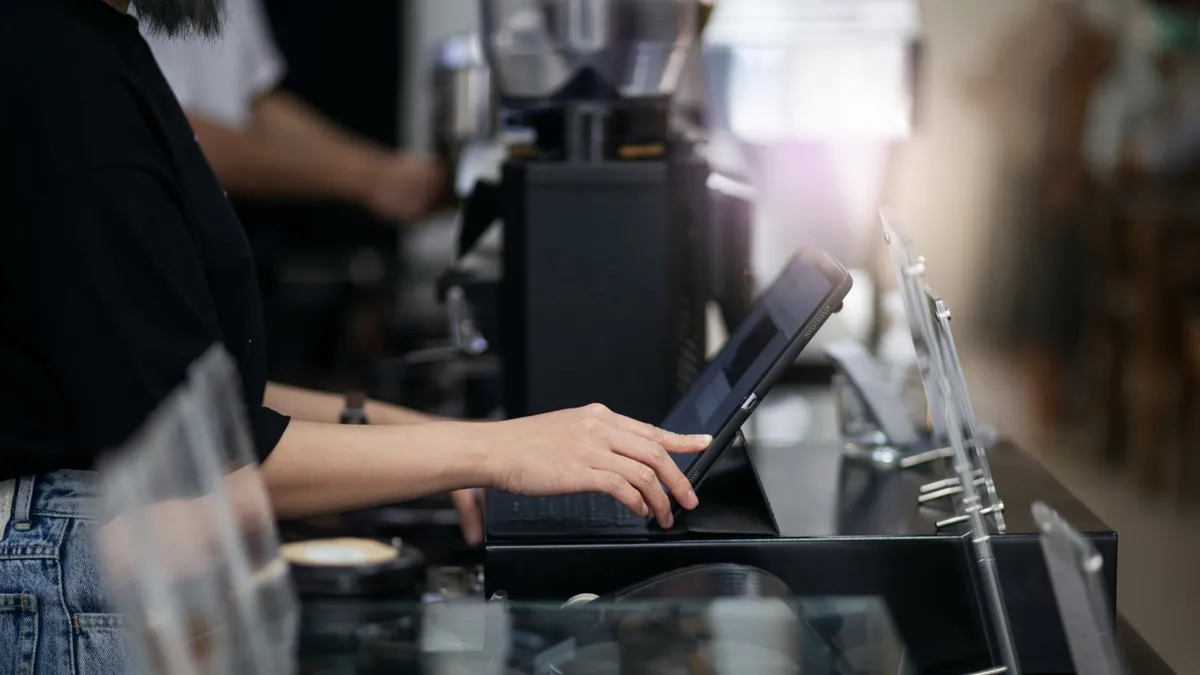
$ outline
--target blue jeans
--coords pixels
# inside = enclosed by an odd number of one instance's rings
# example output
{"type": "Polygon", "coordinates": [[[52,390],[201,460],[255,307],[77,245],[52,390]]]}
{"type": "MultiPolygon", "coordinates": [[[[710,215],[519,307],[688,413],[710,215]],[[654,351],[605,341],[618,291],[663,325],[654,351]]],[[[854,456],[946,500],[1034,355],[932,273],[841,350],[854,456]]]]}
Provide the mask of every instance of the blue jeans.
{"type": "Polygon", "coordinates": [[[100,567],[93,549],[95,473],[82,471],[59,471],[53,473],[0,482],[0,675],[121,675],[130,672],[121,617],[111,611],[104,589],[100,567]]]}

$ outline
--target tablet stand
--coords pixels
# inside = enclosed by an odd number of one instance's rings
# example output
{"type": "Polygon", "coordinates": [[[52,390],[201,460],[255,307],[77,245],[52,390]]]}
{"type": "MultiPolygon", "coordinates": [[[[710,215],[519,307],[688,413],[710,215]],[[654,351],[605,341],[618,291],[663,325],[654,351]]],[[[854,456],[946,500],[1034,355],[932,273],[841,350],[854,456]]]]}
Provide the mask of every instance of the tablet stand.
{"type": "Polygon", "coordinates": [[[686,532],[698,534],[753,536],[777,536],[780,531],[751,456],[744,436],[739,429],[734,440],[712,467],[698,490],[700,502],[696,509],[686,513],[680,520],[686,532]]]}

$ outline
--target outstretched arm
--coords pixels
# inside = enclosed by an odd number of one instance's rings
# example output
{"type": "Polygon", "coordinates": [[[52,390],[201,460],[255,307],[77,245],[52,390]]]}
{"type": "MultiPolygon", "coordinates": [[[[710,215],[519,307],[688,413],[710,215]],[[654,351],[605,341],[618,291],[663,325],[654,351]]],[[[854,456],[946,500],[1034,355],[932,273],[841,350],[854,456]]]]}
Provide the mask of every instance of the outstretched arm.
{"type": "MultiPolygon", "coordinates": [[[[316,430],[304,437],[312,439],[328,432],[327,425],[336,422],[345,403],[342,396],[275,383],[268,383],[264,398],[264,405],[293,418],[293,425],[301,422],[318,423],[316,430]]],[[[472,546],[483,542],[483,517],[481,505],[475,490],[471,489],[458,489],[451,492],[450,497],[459,515],[460,526],[464,540],[472,546]]],[[[365,411],[370,422],[375,425],[410,425],[440,421],[435,416],[377,401],[367,400],[365,411]]],[[[433,487],[425,484],[422,489],[428,491],[433,487]]]]}
{"type": "Polygon", "coordinates": [[[399,153],[340,128],[299,99],[279,90],[272,90],[256,99],[250,125],[241,130],[191,109],[187,114],[205,154],[224,187],[237,195],[264,198],[300,197],[337,200],[358,205],[388,220],[405,221],[423,217],[439,203],[444,189],[442,171],[435,160],[399,153]]]}
{"type": "Polygon", "coordinates": [[[277,515],[289,518],[344,511],[398,502],[440,492],[491,485],[493,472],[486,453],[465,438],[460,422],[398,426],[350,426],[292,420],[279,443],[263,465],[262,474],[277,515]]]}
{"type": "Polygon", "coordinates": [[[669,501],[662,485],[666,485],[683,508],[695,508],[697,496],[669,453],[698,453],[712,441],[707,437],[681,436],[620,416],[599,405],[502,422],[442,422],[396,426],[346,426],[293,421],[263,465],[262,475],[277,514],[289,518],[368,507],[440,492],[475,487],[488,487],[531,496],[594,492],[610,494],[640,516],[653,514],[664,528],[673,524],[669,501]]]}

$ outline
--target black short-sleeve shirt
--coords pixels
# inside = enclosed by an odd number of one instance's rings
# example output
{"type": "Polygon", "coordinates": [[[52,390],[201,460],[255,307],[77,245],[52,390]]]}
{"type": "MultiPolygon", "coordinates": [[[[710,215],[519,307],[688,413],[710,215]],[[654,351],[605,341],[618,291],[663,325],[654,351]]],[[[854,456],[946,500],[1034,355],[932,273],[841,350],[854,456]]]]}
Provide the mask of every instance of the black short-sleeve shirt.
{"type": "Polygon", "coordinates": [[[267,374],[261,308],[251,254],[243,231],[133,19],[98,0],[6,0],[0,4],[0,168],[0,479],[67,468],[89,468],[99,453],[123,442],[185,377],[187,366],[215,342],[223,343],[238,364],[253,437],[261,458],[274,449],[289,420],[262,406],[267,374]]]}

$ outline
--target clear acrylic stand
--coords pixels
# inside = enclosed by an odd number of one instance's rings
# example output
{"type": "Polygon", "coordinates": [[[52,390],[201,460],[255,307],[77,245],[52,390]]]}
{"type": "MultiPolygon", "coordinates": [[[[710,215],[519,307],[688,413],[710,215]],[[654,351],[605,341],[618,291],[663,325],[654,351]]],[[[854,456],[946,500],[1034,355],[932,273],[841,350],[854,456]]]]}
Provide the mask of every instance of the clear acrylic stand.
{"type": "Polygon", "coordinates": [[[298,605],[286,563],[281,558],[273,517],[252,451],[236,370],[224,350],[215,346],[191,367],[187,381],[163,403],[131,441],[102,462],[100,499],[103,521],[96,538],[111,595],[132,626],[127,642],[138,671],[176,675],[289,675],[294,672],[298,605]]]}
{"type": "MultiPolygon", "coordinates": [[[[954,420],[947,423],[953,440],[955,432],[961,435],[972,464],[969,483],[980,491],[980,512],[989,515],[998,533],[1005,533],[1006,526],[1003,514],[1004,506],[999,497],[984,444],[981,439],[950,324],[951,314],[946,304],[927,287],[926,298],[935,323],[933,328],[936,350],[940,356],[941,372],[944,382],[944,395],[948,411],[954,412],[954,420]]],[[[965,488],[966,484],[959,484],[954,487],[965,488]]],[[[960,483],[964,476],[959,474],[960,483]]]]}
{"type": "MultiPolygon", "coordinates": [[[[950,312],[944,302],[934,294],[925,281],[925,261],[917,252],[915,244],[902,231],[893,217],[885,210],[880,213],[885,237],[913,336],[923,388],[926,393],[935,449],[905,458],[901,461],[902,468],[913,468],[940,462],[945,464],[948,476],[922,486],[918,500],[921,505],[949,498],[961,503],[964,492],[963,476],[956,471],[951,429],[948,422],[951,408],[960,425],[956,430],[964,439],[971,461],[968,484],[982,489],[983,496],[980,510],[988,517],[998,533],[1004,533],[1006,526],[1003,514],[1004,505],[999,498],[988,460],[986,448],[970,399],[950,324],[950,312]]],[[[939,522],[939,529],[966,522],[968,516],[958,507],[956,516],[939,522]]]]}
{"type": "Polygon", "coordinates": [[[950,315],[945,303],[929,290],[924,278],[925,262],[910,239],[904,235],[893,217],[885,210],[880,213],[886,240],[912,332],[923,386],[927,397],[935,448],[919,457],[908,457],[910,468],[943,462],[946,470],[946,478],[922,486],[918,500],[922,505],[943,499],[953,500],[955,516],[938,522],[938,528],[965,526],[964,548],[974,554],[969,564],[996,668],[986,672],[1019,675],[1020,671],[991,541],[993,526],[998,534],[1004,532],[1003,504],[998,497],[984,448],[981,442],[949,323],[950,315]]]}
{"type": "MultiPolygon", "coordinates": [[[[884,234],[896,280],[903,302],[914,344],[919,372],[930,412],[942,410],[945,406],[942,393],[933,376],[933,370],[936,358],[934,337],[932,329],[934,323],[925,299],[925,259],[919,255],[913,242],[903,234],[895,220],[886,210],[882,210],[881,215],[884,234]]],[[[949,459],[948,438],[944,417],[933,413],[931,419],[934,450],[912,457],[904,465],[908,468],[949,459]]]]}
{"type": "Polygon", "coordinates": [[[1033,516],[1039,528],[1042,547],[1076,672],[1091,675],[1127,675],[1129,671],[1116,640],[1113,612],[1102,579],[1104,560],[1095,547],[1056,512],[1039,501],[1032,506],[1033,516]]]}
{"type": "Polygon", "coordinates": [[[973,444],[963,431],[968,428],[963,412],[954,400],[955,394],[952,384],[954,367],[943,352],[941,361],[935,359],[934,374],[940,384],[943,399],[948,403],[945,407],[945,422],[950,438],[952,477],[957,478],[957,492],[955,499],[957,516],[954,520],[965,524],[968,530],[963,536],[968,539],[975,554],[976,587],[989,614],[990,638],[1007,673],[1020,674],[1014,642],[999,579],[998,569],[992,545],[991,523],[995,524],[998,530],[1003,530],[1002,504],[997,500],[990,504],[987,494],[995,494],[985,456],[981,468],[976,463],[978,457],[972,450],[973,444]],[[984,481],[983,487],[976,481],[984,481]]]}

